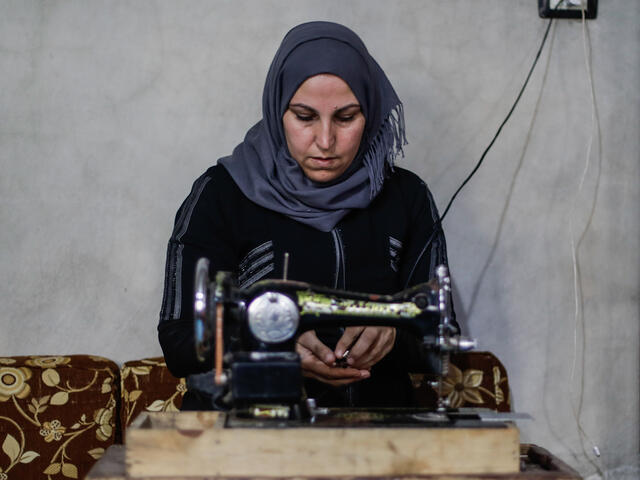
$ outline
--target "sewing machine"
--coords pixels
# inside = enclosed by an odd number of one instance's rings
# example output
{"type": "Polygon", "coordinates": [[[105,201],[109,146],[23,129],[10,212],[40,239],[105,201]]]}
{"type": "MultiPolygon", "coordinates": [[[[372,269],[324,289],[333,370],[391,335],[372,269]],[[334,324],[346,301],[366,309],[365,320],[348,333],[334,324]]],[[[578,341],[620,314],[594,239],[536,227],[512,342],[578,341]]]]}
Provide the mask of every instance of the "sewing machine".
{"type": "Polygon", "coordinates": [[[438,266],[434,280],[391,295],[365,294],[320,287],[286,279],[260,281],[245,289],[237,288],[231,273],[218,272],[212,282],[209,277],[209,261],[201,258],[196,267],[194,292],[194,328],[196,353],[202,362],[213,357],[214,382],[226,391],[228,411],[174,412],[152,412],[139,416],[127,431],[126,461],[128,478],[306,478],[342,478],[346,477],[393,478],[410,475],[483,475],[504,480],[518,474],[520,465],[519,431],[512,423],[483,418],[480,411],[450,408],[442,398],[436,409],[416,408],[319,408],[312,399],[304,398],[300,359],[295,349],[296,338],[303,332],[320,327],[381,325],[407,329],[419,338],[423,348],[438,359],[438,384],[446,374],[451,352],[473,349],[475,342],[460,336],[451,321],[450,281],[446,267],[438,266]]]}
{"type": "Polygon", "coordinates": [[[173,478],[372,478],[385,479],[427,475],[444,480],[463,477],[502,480],[522,478],[519,432],[508,416],[476,410],[450,408],[442,397],[436,409],[416,408],[368,409],[318,408],[312,399],[304,398],[300,359],[295,350],[296,339],[303,332],[323,326],[385,325],[409,330],[419,338],[424,349],[439,358],[437,384],[442,385],[452,352],[473,349],[475,341],[461,337],[451,322],[450,281],[446,267],[438,266],[434,280],[391,295],[364,294],[319,287],[286,279],[260,281],[245,290],[237,287],[230,273],[218,272],[212,282],[209,277],[209,261],[201,258],[195,271],[194,328],[196,353],[202,362],[213,355],[214,382],[227,390],[228,411],[147,412],[136,419],[127,430],[126,451],[111,451],[120,476],[101,476],[101,471],[89,478],[131,478],[150,479],[173,478]]]}
{"type": "MultiPolygon", "coordinates": [[[[529,470],[539,472],[537,447],[520,446],[518,429],[507,418],[494,415],[485,418],[480,410],[451,409],[442,399],[436,409],[371,409],[319,408],[303,395],[300,360],[295,350],[296,338],[305,331],[323,326],[387,325],[412,331],[420,340],[424,349],[439,358],[439,384],[447,372],[449,354],[473,348],[476,342],[460,337],[451,322],[450,281],[446,267],[439,267],[433,280],[393,295],[364,294],[330,289],[285,279],[261,281],[246,289],[237,288],[230,273],[218,272],[211,282],[208,261],[203,259],[197,263],[195,286],[195,349],[202,361],[214,355],[215,382],[228,390],[229,411],[145,412],[127,428],[126,445],[112,447],[95,473],[87,477],[98,480],[118,478],[160,479],[177,478],[209,479],[216,478],[374,478],[384,480],[401,477],[451,479],[457,478],[502,480],[527,478],[527,463],[533,465],[529,470]],[[116,465],[116,476],[109,466],[116,465]]],[[[551,478],[578,479],[576,472],[544,472],[551,478]]],[[[555,465],[545,460],[545,470],[553,470],[555,465]]]]}
{"type": "MultiPolygon", "coordinates": [[[[439,370],[438,384],[447,373],[449,355],[453,352],[469,350],[475,347],[475,341],[460,336],[451,320],[451,301],[450,280],[446,266],[442,265],[436,269],[436,278],[393,295],[366,294],[332,289],[285,279],[260,281],[245,290],[237,288],[230,272],[218,272],[213,282],[209,278],[209,261],[203,258],[197,264],[195,275],[194,327],[196,352],[200,360],[204,361],[211,349],[215,350],[214,359],[215,383],[228,389],[227,399],[235,416],[300,420],[313,418],[314,422],[333,413],[325,409],[317,409],[313,400],[303,398],[302,377],[299,357],[295,350],[295,340],[303,332],[321,327],[337,327],[380,325],[406,329],[419,338],[423,348],[436,357],[439,370]]],[[[446,400],[439,395],[440,422],[457,413],[447,410],[446,400]]],[[[397,419],[399,412],[385,412],[397,419]]]]}

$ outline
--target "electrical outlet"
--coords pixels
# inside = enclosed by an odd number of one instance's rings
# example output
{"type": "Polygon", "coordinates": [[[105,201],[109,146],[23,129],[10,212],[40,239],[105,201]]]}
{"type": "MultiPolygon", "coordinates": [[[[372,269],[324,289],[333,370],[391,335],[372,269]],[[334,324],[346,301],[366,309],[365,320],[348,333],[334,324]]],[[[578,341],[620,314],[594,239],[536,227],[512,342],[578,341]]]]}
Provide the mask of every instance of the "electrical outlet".
{"type": "Polygon", "coordinates": [[[585,8],[585,19],[595,19],[597,15],[597,0],[538,0],[539,16],[543,18],[582,19],[582,8],[585,8]]]}

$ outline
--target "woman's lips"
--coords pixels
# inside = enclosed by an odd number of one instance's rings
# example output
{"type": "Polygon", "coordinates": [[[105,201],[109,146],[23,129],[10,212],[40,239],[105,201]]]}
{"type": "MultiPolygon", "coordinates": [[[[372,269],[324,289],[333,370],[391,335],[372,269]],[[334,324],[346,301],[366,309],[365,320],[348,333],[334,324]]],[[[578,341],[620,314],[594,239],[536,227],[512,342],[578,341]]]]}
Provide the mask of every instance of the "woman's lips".
{"type": "Polygon", "coordinates": [[[337,157],[311,157],[312,159],[313,160],[324,163],[327,163],[337,159],[337,157]]]}
{"type": "Polygon", "coordinates": [[[329,157],[315,156],[310,156],[307,164],[309,168],[316,170],[334,170],[339,165],[340,161],[340,157],[334,156],[329,157]]]}

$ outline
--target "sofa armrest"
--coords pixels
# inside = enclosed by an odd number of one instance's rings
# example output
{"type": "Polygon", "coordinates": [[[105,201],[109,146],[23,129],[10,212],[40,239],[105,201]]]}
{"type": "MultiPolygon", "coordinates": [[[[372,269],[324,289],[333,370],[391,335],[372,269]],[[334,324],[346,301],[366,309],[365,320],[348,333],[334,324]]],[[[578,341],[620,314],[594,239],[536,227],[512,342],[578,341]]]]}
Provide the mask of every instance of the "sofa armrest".
{"type": "Polygon", "coordinates": [[[115,363],[105,358],[86,355],[65,356],[18,356],[0,359],[0,445],[2,449],[0,456],[0,478],[83,478],[94,463],[116,439],[116,404],[119,397],[119,369],[115,363]]]}
{"type": "Polygon", "coordinates": [[[161,411],[178,411],[181,406],[183,397],[186,391],[185,379],[180,379],[172,376],[167,367],[163,357],[154,357],[125,362],[121,370],[121,398],[120,421],[124,438],[126,428],[141,412],[146,411],[156,412],[161,411]]]}

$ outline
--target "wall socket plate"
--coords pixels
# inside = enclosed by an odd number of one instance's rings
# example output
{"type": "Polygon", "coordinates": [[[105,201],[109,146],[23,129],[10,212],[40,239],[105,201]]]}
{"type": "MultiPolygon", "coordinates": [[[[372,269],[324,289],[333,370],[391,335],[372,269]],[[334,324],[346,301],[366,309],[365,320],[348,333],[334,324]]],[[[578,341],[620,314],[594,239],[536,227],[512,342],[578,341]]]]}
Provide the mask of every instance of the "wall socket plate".
{"type": "Polygon", "coordinates": [[[597,0],[538,0],[539,16],[543,18],[582,19],[581,6],[582,3],[586,4],[585,9],[585,19],[595,19],[597,16],[597,0]]]}

